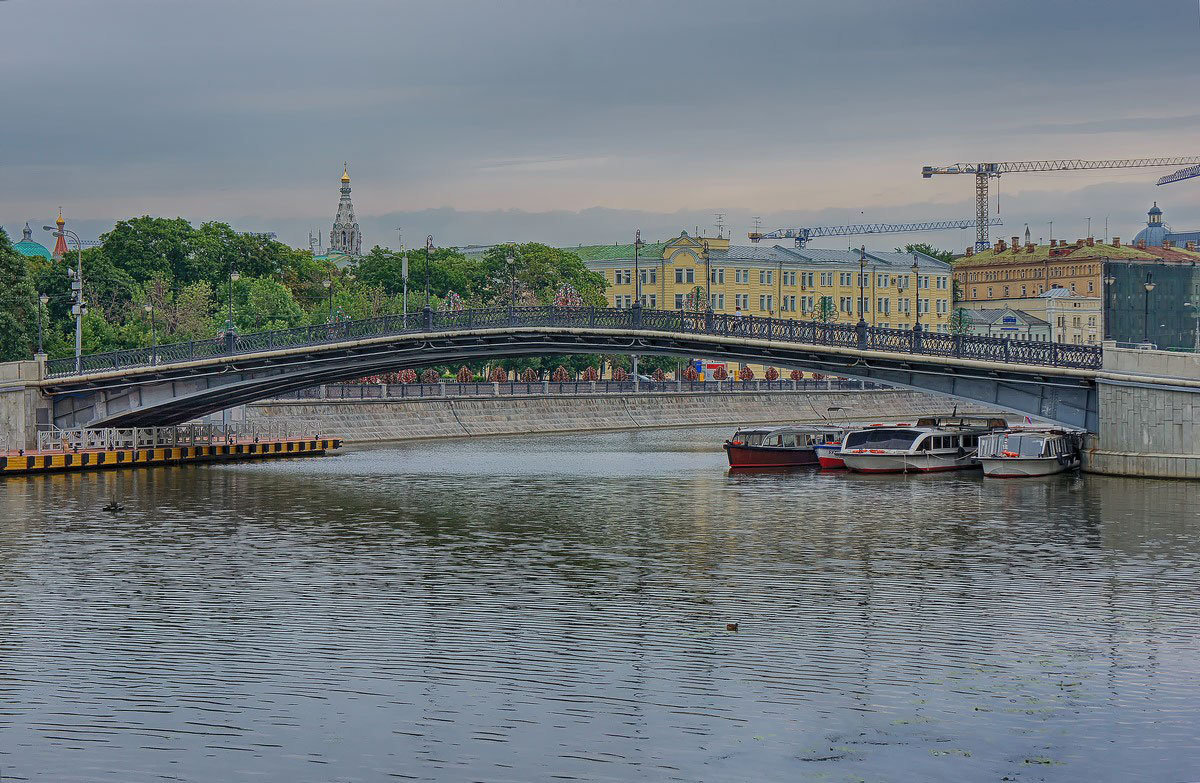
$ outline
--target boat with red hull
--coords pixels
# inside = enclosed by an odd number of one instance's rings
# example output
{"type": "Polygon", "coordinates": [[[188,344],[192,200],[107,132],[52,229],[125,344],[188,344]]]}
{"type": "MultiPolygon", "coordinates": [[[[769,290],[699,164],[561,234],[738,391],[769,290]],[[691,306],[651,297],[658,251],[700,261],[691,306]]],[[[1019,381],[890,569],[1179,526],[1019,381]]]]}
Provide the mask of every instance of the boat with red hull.
{"type": "Polygon", "coordinates": [[[812,466],[819,464],[814,448],[815,444],[835,440],[840,443],[843,434],[835,428],[826,428],[810,426],[786,426],[746,429],[737,431],[732,438],[724,443],[730,467],[737,468],[778,468],[812,466]]]}

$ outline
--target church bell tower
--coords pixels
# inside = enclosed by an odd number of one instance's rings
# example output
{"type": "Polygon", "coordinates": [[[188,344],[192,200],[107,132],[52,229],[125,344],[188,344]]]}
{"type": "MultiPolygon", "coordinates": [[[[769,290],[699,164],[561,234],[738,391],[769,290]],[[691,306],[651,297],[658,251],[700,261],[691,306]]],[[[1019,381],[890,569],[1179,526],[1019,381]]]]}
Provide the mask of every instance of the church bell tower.
{"type": "Polygon", "coordinates": [[[345,165],[341,178],[340,197],[334,223],[330,233],[329,247],[331,252],[340,252],[350,256],[357,256],[361,254],[361,235],[359,225],[356,221],[351,196],[350,177],[348,173],[348,165],[345,165]]]}

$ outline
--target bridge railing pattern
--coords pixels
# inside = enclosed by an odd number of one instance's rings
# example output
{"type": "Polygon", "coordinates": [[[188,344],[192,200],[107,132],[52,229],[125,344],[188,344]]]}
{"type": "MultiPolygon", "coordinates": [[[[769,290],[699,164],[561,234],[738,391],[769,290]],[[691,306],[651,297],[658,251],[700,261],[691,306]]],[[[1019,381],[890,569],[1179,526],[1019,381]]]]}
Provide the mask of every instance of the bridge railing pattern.
{"type": "Polygon", "coordinates": [[[646,393],[740,393],[874,390],[892,388],[884,384],[852,379],[799,380],[758,380],[693,381],[668,379],[663,381],[641,381],[635,385],[633,381],[543,381],[527,382],[515,381],[493,382],[486,381],[397,384],[356,383],[332,384],[277,394],[272,399],[285,400],[371,400],[550,395],[557,396],[646,393]]]}
{"type": "Polygon", "coordinates": [[[1005,363],[1094,369],[1101,367],[1102,349],[1098,346],[1023,341],[1005,338],[892,329],[851,324],[771,318],[678,310],[656,310],[641,308],[558,307],[548,306],[486,308],[456,311],[425,311],[255,333],[229,333],[214,338],[82,356],[77,369],[74,357],[48,361],[48,377],[56,377],[158,365],[412,333],[524,327],[608,328],[708,335],[974,359],[1005,363]]]}

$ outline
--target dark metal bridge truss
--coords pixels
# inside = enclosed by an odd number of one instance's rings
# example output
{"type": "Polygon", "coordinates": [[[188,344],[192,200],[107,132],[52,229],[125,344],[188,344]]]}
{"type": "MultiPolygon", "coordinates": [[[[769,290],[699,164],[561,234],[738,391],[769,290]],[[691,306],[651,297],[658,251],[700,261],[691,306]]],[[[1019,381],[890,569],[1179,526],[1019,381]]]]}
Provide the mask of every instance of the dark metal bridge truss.
{"type": "Polygon", "coordinates": [[[794,367],[890,383],[972,399],[1094,430],[1097,414],[1093,373],[1102,363],[1099,346],[1066,345],[828,323],[673,310],[570,308],[548,306],[416,313],[220,338],[85,356],[77,373],[72,358],[51,361],[46,391],[55,397],[55,417],[60,426],[177,423],[228,407],[299,389],[403,368],[560,353],[655,354],[713,358],[794,367]]]}

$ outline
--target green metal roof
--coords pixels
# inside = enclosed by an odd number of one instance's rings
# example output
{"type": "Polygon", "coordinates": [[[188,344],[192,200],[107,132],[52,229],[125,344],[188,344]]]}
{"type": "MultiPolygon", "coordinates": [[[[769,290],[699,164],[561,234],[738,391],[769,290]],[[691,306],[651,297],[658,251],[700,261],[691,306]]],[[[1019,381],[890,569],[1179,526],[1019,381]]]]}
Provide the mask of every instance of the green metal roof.
{"type": "Polygon", "coordinates": [[[23,240],[12,245],[13,249],[17,252],[27,257],[39,257],[47,259],[52,259],[52,252],[38,242],[31,240],[23,240]]]}
{"type": "MultiPolygon", "coordinates": [[[[632,242],[627,244],[595,245],[572,247],[564,247],[559,249],[573,253],[585,261],[615,260],[632,259],[634,254],[632,242]]],[[[661,258],[667,242],[650,242],[643,244],[639,252],[639,257],[656,258],[661,258]]]]}

